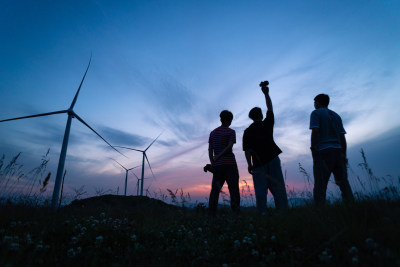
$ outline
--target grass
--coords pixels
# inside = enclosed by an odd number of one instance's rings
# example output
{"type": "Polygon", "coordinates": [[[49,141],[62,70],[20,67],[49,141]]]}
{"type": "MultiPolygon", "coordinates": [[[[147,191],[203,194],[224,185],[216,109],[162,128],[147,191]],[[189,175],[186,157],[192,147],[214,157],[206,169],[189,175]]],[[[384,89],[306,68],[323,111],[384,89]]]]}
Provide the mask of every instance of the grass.
{"type": "MultiPolygon", "coordinates": [[[[377,178],[370,168],[362,151],[363,162],[359,165],[371,181],[360,183],[356,202],[351,205],[344,205],[338,201],[319,209],[310,203],[300,206],[294,206],[284,213],[278,213],[269,208],[267,216],[258,216],[254,208],[243,208],[239,216],[233,215],[229,209],[229,196],[222,194],[224,204],[216,217],[208,217],[205,204],[200,203],[193,209],[186,208],[190,195],[184,193],[182,189],[174,191],[168,189],[168,196],[161,192],[153,194],[162,200],[146,197],[106,195],[76,200],[56,212],[42,203],[25,201],[0,202],[0,266],[172,266],[357,266],[400,266],[400,202],[394,182],[388,178],[377,178]],[[164,203],[169,196],[173,205],[164,203]]],[[[10,173],[22,173],[14,157],[13,164],[3,165],[4,159],[0,163],[0,172],[3,176],[2,186],[8,190],[7,179],[13,181],[10,173]]],[[[39,193],[46,188],[45,164],[36,174],[36,182],[39,193]]],[[[251,205],[254,199],[249,186],[244,182],[242,189],[242,200],[251,205]]],[[[307,181],[311,181],[311,177],[300,164],[300,171],[307,181]]],[[[293,193],[295,197],[308,196],[307,192],[293,193]]],[[[357,176],[352,181],[363,180],[357,176]]],[[[83,193],[83,188],[76,191],[83,193]]],[[[36,195],[29,191],[31,197],[36,195]]]]}
{"type": "Polygon", "coordinates": [[[262,217],[251,211],[243,211],[240,216],[235,216],[227,209],[221,209],[217,217],[208,217],[203,206],[196,209],[187,209],[146,197],[127,197],[111,195],[106,195],[76,201],[56,212],[44,207],[12,206],[1,206],[0,233],[1,247],[0,266],[72,266],[128,266],[132,265],[147,266],[281,266],[340,266],[393,266],[400,263],[400,230],[400,201],[374,200],[363,200],[351,206],[345,206],[338,203],[321,209],[311,206],[295,207],[284,213],[277,214],[271,209],[269,215],[262,217]]]}

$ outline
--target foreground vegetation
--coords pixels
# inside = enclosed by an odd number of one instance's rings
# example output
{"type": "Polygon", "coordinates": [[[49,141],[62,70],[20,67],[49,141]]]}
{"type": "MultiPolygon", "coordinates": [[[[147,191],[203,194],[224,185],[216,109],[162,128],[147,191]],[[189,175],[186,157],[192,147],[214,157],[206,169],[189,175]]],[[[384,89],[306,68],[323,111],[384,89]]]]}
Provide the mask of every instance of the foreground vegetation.
{"type": "Polygon", "coordinates": [[[111,195],[105,195],[76,201],[56,212],[42,207],[17,206],[9,204],[0,207],[0,266],[134,266],[276,266],[280,265],[287,266],[392,266],[400,264],[400,214],[399,201],[371,200],[363,200],[351,206],[334,204],[320,210],[312,206],[295,207],[282,214],[275,214],[273,210],[266,216],[260,217],[251,209],[243,210],[240,216],[234,216],[228,209],[220,209],[216,218],[207,216],[205,206],[200,204],[193,210],[166,204],[162,201],[145,197],[127,197],[111,195]]]}

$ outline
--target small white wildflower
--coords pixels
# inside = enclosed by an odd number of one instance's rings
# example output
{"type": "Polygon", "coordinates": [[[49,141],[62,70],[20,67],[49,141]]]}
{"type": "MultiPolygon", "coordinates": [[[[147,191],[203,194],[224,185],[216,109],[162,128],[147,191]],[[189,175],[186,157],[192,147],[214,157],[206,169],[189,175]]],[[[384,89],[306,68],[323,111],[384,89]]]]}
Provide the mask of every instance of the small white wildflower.
{"type": "Polygon", "coordinates": [[[355,256],[353,257],[352,258],[352,262],[354,263],[358,263],[358,258],[359,257],[355,256]]]}
{"type": "Polygon", "coordinates": [[[36,249],[39,250],[43,249],[43,245],[40,243],[36,245],[36,249]]]}
{"type": "Polygon", "coordinates": [[[132,241],[136,241],[137,240],[137,236],[134,234],[132,234],[130,238],[132,241]]]}
{"type": "Polygon", "coordinates": [[[82,248],[81,247],[77,247],[76,249],[76,253],[79,254],[82,252],[82,248]]]}
{"type": "Polygon", "coordinates": [[[197,230],[198,232],[202,232],[202,228],[200,227],[198,227],[197,230]]]}
{"type": "Polygon", "coordinates": [[[270,241],[275,241],[276,240],[276,236],[274,235],[272,235],[270,239],[272,240],[270,241]]]}
{"type": "Polygon", "coordinates": [[[105,218],[106,215],[103,211],[100,215],[100,218],[105,218]]]}
{"type": "Polygon", "coordinates": [[[354,246],[350,248],[349,251],[348,251],[350,255],[354,255],[358,253],[358,251],[357,247],[354,246]]]}
{"type": "Polygon", "coordinates": [[[237,249],[239,248],[241,244],[239,240],[235,240],[234,243],[234,248],[237,249]]]}
{"type": "Polygon", "coordinates": [[[251,254],[256,257],[258,257],[259,253],[257,250],[253,249],[252,250],[251,254]]]}
{"type": "Polygon", "coordinates": [[[87,229],[86,227],[82,227],[81,230],[82,233],[84,233],[88,230],[87,229]]]}
{"type": "Polygon", "coordinates": [[[328,262],[332,259],[332,255],[330,255],[330,249],[326,248],[324,251],[323,250],[319,256],[318,256],[321,261],[324,262],[328,262]]]}
{"type": "Polygon", "coordinates": [[[71,258],[75,256],[76,254],[73,248],[72,248],[68,250],[67,253],[68,257],[72,257],[71,258]]]}
{"type": "Polygon", "coordinates": [[[14,242],[10,244],[9,247],[10,250],[15,251],[19,250],[20,246],[19,243],[14,242]]]}
{"type": "Polygon", "coordinates": [[[28,232],[26,235],[26,243],[29,245],[33,244],[33,242],[31,238],[31,236],[28,232]]]}
{"type": "Polygon", "coordinates": [[[204,242],[205,245],[208,245],[208,243],[206,239],[204,242]]]}

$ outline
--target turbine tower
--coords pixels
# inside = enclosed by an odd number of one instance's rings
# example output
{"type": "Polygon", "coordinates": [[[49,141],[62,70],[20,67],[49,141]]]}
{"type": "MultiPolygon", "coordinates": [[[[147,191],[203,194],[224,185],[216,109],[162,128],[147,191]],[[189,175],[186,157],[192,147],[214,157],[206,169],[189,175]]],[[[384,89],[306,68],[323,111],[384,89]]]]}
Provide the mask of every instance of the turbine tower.
{"type": "Polygon", "coordinates": [[[154,174],[151,168],[151,167],[150,163],[146,154],[146,152],[161,135],[163,132],[159,134],[156,139],[154,139],[151,143],[145,150],[141,150],[127,147],[121,146],[114,146],[117,147],[132,150],[140,152],[142,152],[142,173],[140,181],[141,181],[140,188],[140,196],[143,196],[144,175],[144,171],[145,161],[146,160],[154,178],[154,174]]]}
{"type": "Polygon", "coordinates": [[[127,188],[127,183],[128,173],[129,171],[134,169],[138,167],[140,167],[140,165],[136,166],[132,168],[128,169],[121,164],[117,161],[113,159],[112,160],[114,161],[124,169],[125,169],[126,173],[125,179],[125,183],[124,196],[126,196],[127,188]]]}
{"type": "Polygon", "coordinates": [[[56,209],[58,206],[60,190],[62,178],[62,174],[63,174],[66,156],[71,125],[72,118],[75,118],[85,125],[112,148],[119,153],[124,155],[119,151],[107,141],[98,133],[82,119],[75,113],[73,109],[77,100],[80,90],[85,78],[91,63],[91,56],[87,67],[79,86],[74,98],[69,108],[70,109],[33,115],[2,120],[0,120],[0,123],[3,122],[15,120],[45,116],[64,113],[68,113],[68,117],[67,121],[61,150],[59,160],[54,188],[52,198],[52,207],[56,209]]]}

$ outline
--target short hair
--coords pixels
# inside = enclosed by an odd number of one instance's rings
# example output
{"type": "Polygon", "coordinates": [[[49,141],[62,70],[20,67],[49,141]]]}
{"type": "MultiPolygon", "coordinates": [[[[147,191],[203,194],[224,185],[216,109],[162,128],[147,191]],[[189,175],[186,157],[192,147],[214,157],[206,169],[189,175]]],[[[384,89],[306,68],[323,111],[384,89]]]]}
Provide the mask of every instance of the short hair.
{"type": "Polygon", "coordinates": [[[250,119],[255,120],[259,119],[263,119],[263,116],[261,108],[257,107],[255,107],[251,109],[248,116],[249,116],[250,119]]]}
{"type": "Polygon", "coordinates": [[[318,102],[323,106],[326,107],[329,105],[330,99],[328,95],[324,94],[320,94],[318,95],[313,99],[318,102]]]}
{"type": "Polygon", "coordinates": [[[232,112],[231,112],[227,110],[223,110],[220,114],[220,118],[222,123],[226,124],[227,123],[231,123],[233,119],[233,115],[232,112]]]}

